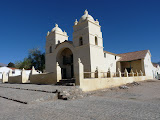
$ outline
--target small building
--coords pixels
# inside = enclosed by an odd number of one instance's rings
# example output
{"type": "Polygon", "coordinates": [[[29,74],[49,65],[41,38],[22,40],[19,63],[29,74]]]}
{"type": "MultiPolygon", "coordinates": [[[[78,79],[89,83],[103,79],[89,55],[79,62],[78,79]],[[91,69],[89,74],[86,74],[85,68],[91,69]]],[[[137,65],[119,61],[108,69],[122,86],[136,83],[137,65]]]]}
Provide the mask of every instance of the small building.
{"type": "Polygon", "coordinates": [[[152,63],[154,67],[153,71],[154,77],[154,78],[159,79],[160,79],[160,68],[159,64],[153,63],[152,63]]]}
{"type": "MultiPolygon", "coordinates": [[[[0,67],[0,79],[2,79],[2,75],[4,71],[7,75],[11,70],[12,72],[12,76],[16,76],[21,75],[22,70],[20,69],[13,68],[9,67],[0,67]]],[[[29,75],[31,70],[26,70],[26,74],[29,75]]]]}

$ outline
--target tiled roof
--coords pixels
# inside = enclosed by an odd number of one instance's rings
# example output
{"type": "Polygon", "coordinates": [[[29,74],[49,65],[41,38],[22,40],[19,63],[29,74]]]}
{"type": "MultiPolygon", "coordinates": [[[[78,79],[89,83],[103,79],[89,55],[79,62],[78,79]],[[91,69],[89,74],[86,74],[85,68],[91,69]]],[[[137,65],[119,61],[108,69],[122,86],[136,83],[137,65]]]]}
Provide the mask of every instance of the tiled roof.
{"type": "Polygon", "coordinates": [[[103,52],[110,54],[117,56],[117,54],[106,51],[103,52]]]}
{"type": "Polygon", "coordinates": [[[13,70],[14,70],[18,68],[7,67],[13,70]]]}
{"type": "Polygon", "coordinates": [[[152,63],[155,68],[156,66],[156,68],[160,65],[156,63],[152,63]]]}
{"type": "Polygon", "coordinates": [[[120,57],[119,61],[130,61],[137,60],[145,58],[146,54],[150,51],[148,50],[143,50],[141,51],[130,52],[128,53],[118,54],[121,58],[120,57]]]}

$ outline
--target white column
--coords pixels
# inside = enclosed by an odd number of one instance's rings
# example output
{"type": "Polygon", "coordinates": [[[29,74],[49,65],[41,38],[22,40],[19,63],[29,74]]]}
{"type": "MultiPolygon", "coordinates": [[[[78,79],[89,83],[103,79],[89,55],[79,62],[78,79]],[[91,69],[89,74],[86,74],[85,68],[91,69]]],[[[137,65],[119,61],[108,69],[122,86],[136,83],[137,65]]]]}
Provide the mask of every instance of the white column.
{"type": "Polygon", "coordinates": [[[76,67],[75,71],[76,85],[80,85],[81,80],[85,79],[84,78],[84,68],[82,63],[81,62],[80,58],[78,58],[78,61],[75,66],[76,66],[75,69],[76,67]]]}
{"type": "Polygon", "coordinates": [[[58,82],[62,79],[61,70],[61,66],[60,68],[58,61],[56,65],[57,71],[57,82],[58,82]]]}
{"type": "Polygon", "coordinates": [[[132,69],[131,70],[131,76],[134,77],[134,73],[132,69]]]}
{"type": "Polygon", "coordinates": [[[12,76],[12,70],[10,70],[8,76],[12,76]]]}
{"type": "Polygon", "coordinates": [[[2,83],[8,82],[8,77],[5,72],[3,72],[2,77],[2,83]]]}
{"type": "Polygon", "coordinates": [[[126,68],[125,70],[124,77],[128,77],[128,72],[126,68]]]}
{"type": "Polygon", "coordinates": [[[24,68],[23,67],[21,74],[21,83],[27,83],[29,78],[29,75],[28,77],[24,68]]]}
{"type": "Polygon", "coordinates": [[[118,69],[118,77],[121,77],[121,72],[119,68],[118,69]]]}

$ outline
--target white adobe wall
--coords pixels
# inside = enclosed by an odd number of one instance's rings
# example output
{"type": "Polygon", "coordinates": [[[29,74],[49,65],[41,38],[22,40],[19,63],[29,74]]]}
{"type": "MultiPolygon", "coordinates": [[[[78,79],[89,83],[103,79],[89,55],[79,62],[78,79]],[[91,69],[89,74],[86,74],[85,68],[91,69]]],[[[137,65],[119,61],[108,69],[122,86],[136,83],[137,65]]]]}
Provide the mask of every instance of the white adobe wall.
{"type": "Polygon", "coordinates": [[[120,57],[118,56],[117,55],[115,60],[115,55],[114,55],[107,53],[106,54],[106,59],[104,56],[104,58],[105,71],[108,71],[109,67],[111,71],[112,72],[116,72],[116,68],[117,70],[116,65],[116,64],[118,60],[120,57]]]}
{"type": "MultiPolygon", "coordinates": [[[[26,74],[26,75],[30,75],[31,71],[32,70],[25,70],[26,74]]],[[[37,73],[38,75],[38,72],[37,73]]]]}
{"type": "Polygon", "coordinates": [[[9,73],[10,70],[13,70],[7,67],[0,67],[0,79],[2,79],[2,76],[3,72],[8,73],[9,73]]]}
{"type": "Polygon", "coordinates": [[[11,70],[13,71],[11,72],[15,71],[14,72],[12,75],[12,76],[16,76],[21,75],[22,70],[18,69],[14,69],[16,70],[11,70]]]}
{"type": "Polygon", "coordinates": [[[91,62],[90,58],[91,60],[90,55],[90,47],[89,49],[88,45],[83,45],[85,46],[80,46],[75,48],[75,54],[73,54],[74,62],[75,64],[78,60],[78,58],[80,58],[82,63],[83,63],[84,67],[84,71],[87,72],[91,71],[91,64],[90,60],[91,62]]]}
{"type": "MultiPolygon", "coordinates": [[[[22,70],[18,69],[12,70],[11,68],[5,67],[1,67],[0,70],[0,79],[2,79],[2,75],[4,71],[7,75],[11,69],[13,74],[12,75],[12,76],[16,76],[21,75],[22,70]]],[[[26,70],[26,74],[29,75],[30,74],[30,70],[26,70]]]]}
{"type": "Polygon", "coordinates": [[[105,66],[104,63],[104,59],[103,48],[96,45],[90,45],[90,60],[91,68],[91,72],[95,72],[96,68],[98,68],[98,70],[103,71],[104,71],[105,66]]]}
{"type": "Polygon", "coordinates": [[[54,72],[54,68],[56,67],[56,59],[55,52],[51,53],[46,53],[45,56],[45,62],[46,60],[45,64],[45,68],[47,72],[54,72]]]}
{"type": "Polygon", "coordinates": [[[159,78],[158,75],[159,73],[160,75],[160,67],[159,66],[155,67],[153,65],[154,77],[155,78],[159,79],[157,78],[159,78]]]}
{"type": "Polygon", "coordinates": [[[144,59],[144,66],[145,74],[146,76],[150,76],[154,77],[154,67],[151,61],[151,55],[148,53],[147,53],[145,58],[144,59]]]}

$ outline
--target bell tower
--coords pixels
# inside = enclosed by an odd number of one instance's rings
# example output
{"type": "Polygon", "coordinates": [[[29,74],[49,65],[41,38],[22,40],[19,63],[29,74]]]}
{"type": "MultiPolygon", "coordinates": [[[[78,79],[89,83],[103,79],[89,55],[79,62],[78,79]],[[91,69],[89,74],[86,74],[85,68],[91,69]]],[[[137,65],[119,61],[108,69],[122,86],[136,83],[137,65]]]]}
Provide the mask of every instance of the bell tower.
{"type": "Polygon", "coordinates": [[[81,60],[84,65],[84,69],[85,71],[89,71],[94,72],[98,66],[99,69],[100,68],[104,66],[99,66],[99,62],[101,61],[102,62],[104,58],[103,45],[103,41],[102,36],[101,27],[98,20],[94,20],[94,18],[90,15],[89,15],[87,10],[85,10],[84,14],[80,19],[78,22],[76,18],[76,21],[74,22],[73,31],[73,43],[76,48],[77,48],[78,56],[81,60]]]}
{"type": "Polygon", "coordinates": [[[68,37],[66,32],[64,30],[64,32],[59,28],[57,24],[55,24],[55,26],[51,31],[51,32],[48,31],[46,38],[46,48],[45,61],[46,71],[50,72],[54,72],[53,71],[56,66],[55,67],[56,63],[56,60],[54,51],[55,51],[57,45],[65,41],[66,40],[68,40],[68,37]]]}
{"type": "Polygon", "coordinates": [[[100,26],[98,21],[97,18],[95,22],[94,18],[90,15],[89,15],[87,10],[85,10],[84,14],[80,19],[78,23],[77,18],[75,22],[74,21],[73,31],[74,29],[73,36],[73,42],[76,47],[84,45],[96,45],[102,47],[103,47],[103,42],[102,37],[101,26],[100,26]]]}
{"type": "Polygon", "coordinates": [[[58,24],[55,24],[55,26],[50,33],[49,30],[46,37],[46,53],[52,53],[56,46],[57,45],[65,41],[66,40],[68,40],[68,37],[66,32],[65,31],[63,32],[58,26],[58,24]]]}

